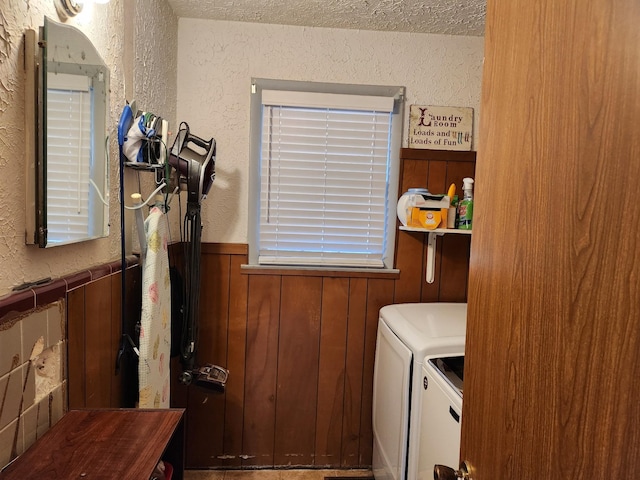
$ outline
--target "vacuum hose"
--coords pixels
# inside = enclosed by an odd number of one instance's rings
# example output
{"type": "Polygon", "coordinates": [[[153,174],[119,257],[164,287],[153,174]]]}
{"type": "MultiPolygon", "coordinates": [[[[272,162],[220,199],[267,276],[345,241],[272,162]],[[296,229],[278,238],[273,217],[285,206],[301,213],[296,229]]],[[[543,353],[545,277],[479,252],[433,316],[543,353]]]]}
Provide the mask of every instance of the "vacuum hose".
{"type": "Polygon", "coordinates": [[[200,205],[189,203],[187,209],[187,213],[184,219],[184,229],[188,236],[184,245],[185,271],[185,284],[187,295],[185,304],[184,319],[181,336],[181,362],[184,370],[192,370],[195,362],[196,344],[198,329],[197,321],[199,314],[200,280],[201,234],[202,227],[200,213],[200,205]]]}

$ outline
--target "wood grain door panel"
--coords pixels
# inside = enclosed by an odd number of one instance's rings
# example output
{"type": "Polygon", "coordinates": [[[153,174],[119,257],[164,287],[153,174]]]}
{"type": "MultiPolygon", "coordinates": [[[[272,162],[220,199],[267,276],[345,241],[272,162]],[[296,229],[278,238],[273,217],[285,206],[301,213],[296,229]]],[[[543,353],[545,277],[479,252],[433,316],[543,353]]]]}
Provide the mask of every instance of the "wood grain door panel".
{"type": "Polygon", "coordinates": [[[461,455],[476,468],[475,480],[518,478],[524,480],[559,478],[634,479],[640,462],[640,408],[636,398],[640,382],[640,284],[640,203],[636,200],[640,165],[640,133],[636,125],[640,114],[640,2],[596,0],[587,3],[515,0],[510,2],[488,1],[482,107],[469,286],[469,301],[461,455]]]}

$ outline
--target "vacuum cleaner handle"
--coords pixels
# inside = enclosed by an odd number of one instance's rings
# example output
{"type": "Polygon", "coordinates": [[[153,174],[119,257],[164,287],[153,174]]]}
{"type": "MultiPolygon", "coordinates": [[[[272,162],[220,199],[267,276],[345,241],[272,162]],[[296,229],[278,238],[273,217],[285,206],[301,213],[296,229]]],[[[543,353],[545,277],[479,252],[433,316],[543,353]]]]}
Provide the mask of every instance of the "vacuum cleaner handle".
{"type": "Polygon", "coordinates": [[[187,139],[186,143],[192,142],[194,143],[198,146],[208,151],[210,149],[213,142],[213,138],[208,141],[208,142],[203,139],[192,134],[187,135],[187,139]]]}

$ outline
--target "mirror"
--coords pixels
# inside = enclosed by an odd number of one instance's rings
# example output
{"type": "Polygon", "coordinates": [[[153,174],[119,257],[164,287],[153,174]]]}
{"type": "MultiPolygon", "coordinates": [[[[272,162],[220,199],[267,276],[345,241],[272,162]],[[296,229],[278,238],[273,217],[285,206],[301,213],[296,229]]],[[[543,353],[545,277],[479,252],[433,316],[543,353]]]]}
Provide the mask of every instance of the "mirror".
{"type": "Polygon", "coordinates": [[[109,232],[108,179],[108,148],[107,117],[109,110],[109,70],[90,40],[75,27],[57,23],[45,17],[44,26],[40,28],[40,38],[36,65],[37,114],[35,184],[35,227],[33,233],[33,242],[29,242],[29,232],[27,232],[27,243],[34,243],[42,247],[65,245],[107,236],[109,232]]]}

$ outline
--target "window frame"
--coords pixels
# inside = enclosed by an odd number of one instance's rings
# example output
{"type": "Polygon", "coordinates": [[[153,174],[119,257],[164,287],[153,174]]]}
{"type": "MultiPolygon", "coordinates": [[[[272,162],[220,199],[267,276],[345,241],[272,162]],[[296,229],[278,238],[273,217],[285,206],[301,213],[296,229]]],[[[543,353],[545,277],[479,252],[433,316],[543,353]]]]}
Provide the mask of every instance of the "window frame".
{"type": "Polygon", "coordinates": [[[320,270],[387,271],[394,268],[394,259],[396,228],[396,201],[398,197],[398,187],[403,127],[405,88],[400,86],[386,86],[345,84],[252,78],[251,85],[250,120],[250,150],[248,228],[249,265],[253,268],[306,269],[320,270]],[[259,264],[260,182],[261,184],[260,165],[262,130],[262,90],[302,91],[322,93],[379,96],[394,98],[394,107],[392,115],[389,174],[387,189],[386,247],[383,256],[384,265],[380,267],[344,267],[336,265],[287,265],[259,264]]]}

